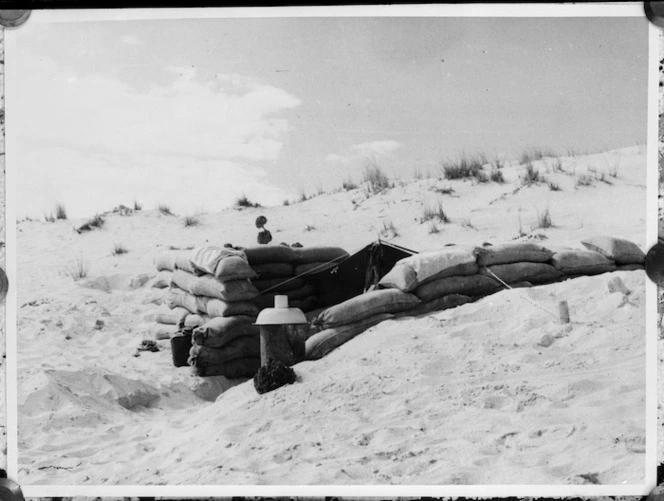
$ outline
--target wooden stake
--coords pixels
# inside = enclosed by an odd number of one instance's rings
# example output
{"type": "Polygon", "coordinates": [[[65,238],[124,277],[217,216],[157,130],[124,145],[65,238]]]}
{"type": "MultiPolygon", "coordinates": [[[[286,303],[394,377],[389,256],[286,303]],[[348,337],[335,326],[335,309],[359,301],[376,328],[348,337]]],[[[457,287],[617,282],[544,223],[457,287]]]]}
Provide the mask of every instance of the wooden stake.
{"type": "Polygon", "coordinates": [[[560,321],[565,324],[570,323],[570,319],[569,310],[567,302],[563,300],[559,302],[559,309],[560,321]]]}

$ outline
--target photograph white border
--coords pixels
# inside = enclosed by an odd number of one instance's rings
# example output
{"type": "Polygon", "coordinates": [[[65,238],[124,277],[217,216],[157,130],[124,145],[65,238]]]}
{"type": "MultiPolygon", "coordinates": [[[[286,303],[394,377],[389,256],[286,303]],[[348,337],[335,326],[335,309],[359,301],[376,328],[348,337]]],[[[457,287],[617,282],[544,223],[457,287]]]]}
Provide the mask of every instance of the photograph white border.
{"type": "MultiPolygon", "coordinates": [[[[357,485],[296,486],[292,485],[209,485],[203,486],[169,485],[162,486],[108,485],[23,485],[22,489],[25,497],[83,496],[102,497],[148,496],[152,497],[237,496],[350,496],[354,497],[377,496],[460,496],[485,497],[508,496],[599,496],[648,495],[656,484],[657,444],[657,289],[652,282],[646,280],[646,426],[645,483],[641,485],[429,485],[425,486],[357,485]]],[[[413,5],[247,8],[150,9],[33,11],[27,23],[37,23],[142,20],[152,19],[272,17],[387,16],[414,17],[418,16],[483,17],[645,17],[643,3],[630,4],[518,5],[501,4],[485,5],[413,5]]],[[[7,469],[9,478],[18,479],[17,336],[17,311],[16,232],[15,163],[13,153],[16,139],[12,129],[12,97],[19,92],[19,82],[12,78],[15,66],[11,58],[15,48],[14,34],[21,27],[5,30],[6,194],[7,275],[10,283],[6,301],[7,315],[7,469]]],[[[658,70],[660,30],[649,23],[647,173],[647,236],[648,248],[657,242],[658,130],[658,70]]]]}

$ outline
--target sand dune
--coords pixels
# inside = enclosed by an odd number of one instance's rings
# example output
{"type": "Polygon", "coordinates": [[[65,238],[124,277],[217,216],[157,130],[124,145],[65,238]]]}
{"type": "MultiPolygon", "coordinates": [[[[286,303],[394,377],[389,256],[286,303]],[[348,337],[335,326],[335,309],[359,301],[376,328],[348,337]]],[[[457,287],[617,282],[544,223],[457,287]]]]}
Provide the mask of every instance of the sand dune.
{"type": "Polygon", "coordinates": [[[579,239],[596,234],[619,236],[645,247],[645,154],[639,147],[593,155],[536,161],[535,166],[561,190],[553,192],[546,184],[522,186],[523,165],[509,164],[503,169],[506,184],[428,179],[396,181],[395,188],[367,198],[360,189],[323,195],[286,206],[228,211],[200,216],[201,226],[185,228],[182,219],[147,210],[127,216],[109,215],[103,229],[78,235],[71,228],[83,221],[21,222],[18,227],[19,263],[19,481],[31,484],[380,484],[639,483],[644,481],[645,408],[645,272],[621,271],[533,288],[502,292],[452,310],[382,322],[319,361],[297,364],[298,382],[260,397],[249,382],[233,386],[221,378],[195,379],[187,368],[173,368],[167,341],[160,352],[135,354],[141,340],[149,337],[147,319],[161,293],[131,280],[145,274],[155,277],[153,258],[166,248],[231,243],[252,246],[256,238],[255,218],[263,213],[276,242],[337,245],[352,251],[381,236],[419,252],[452,243],[468,245],[534,239],[551,248],[580,247],[579,239]],[[425,206],[442,201],[452,223],[438,223],[438,234],[419,221],[425,206]],[[74,281],[62,271],[79,258],[89,265],[89,281],[74,281]],[[562,326],[554,312],[562,298],[570,304],[572,323],[562,326]],[[633,294],[609,293],[607,282],[618,276],[633,294]],[[534,228],[539,211],[550,210],[554,227],[534,228]],[[115,243],[124,244],[130,252],[116,257],[110,253],[115,243]],[[578,185],[582,174],[595,179],[588,185],[578,185]],[[399,235],[382,230],[391,222],[399,235]],[[109,287],[94,288],[101,276],[109,287]],[[619,165],[615,178],[606,168],[619,165]],[[452,187],[450,196],[438,192],[452,187]]]}

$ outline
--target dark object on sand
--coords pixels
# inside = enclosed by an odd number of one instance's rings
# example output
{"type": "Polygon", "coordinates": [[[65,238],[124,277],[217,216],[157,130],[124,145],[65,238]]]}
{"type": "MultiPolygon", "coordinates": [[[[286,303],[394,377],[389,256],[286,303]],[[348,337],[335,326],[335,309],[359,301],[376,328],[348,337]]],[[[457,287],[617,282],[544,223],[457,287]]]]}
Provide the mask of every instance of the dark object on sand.
{"type": "Polygon", "coordinates": [[[272,236],[269,230],[264,229],[258,233],[257,242],[262,245],[268,244],[268,243],[272,241],[272,236]]]}
{"type": "Polygon", "coordinates": [[[160,351],[160,348],[156,342],[157,341],[147,339],[143,340],[137,349],[139,351],[147,351],[156,352],[160,351]]]}
{"type": "Polygon", "coordinates": [[[267,219],[265,216],[261,215],[262,216],[258,216],[255,222],[256,227],[259,229],[263,229],[265,224],[267,223],[267,219]]]}
{"type": "Polygon", "coordinates": [[[193,329],[187,329],[182,330],[176,335],[172,337],[170,341],[171,345],[172,357],[173,363],[175,367],[189,366],[188,359],[190,354],[190,350],[192,346],[192,337],[193,329]]]}
{"type": "Polygon", "coordinates": [[[294,370],[281,362],[270,360],[267,364],[261,367],[253,378],[255,389],[259,394],[263,394],[279,388],[287,384],[293,384],[296,380],[296,376],[294,370]]]}

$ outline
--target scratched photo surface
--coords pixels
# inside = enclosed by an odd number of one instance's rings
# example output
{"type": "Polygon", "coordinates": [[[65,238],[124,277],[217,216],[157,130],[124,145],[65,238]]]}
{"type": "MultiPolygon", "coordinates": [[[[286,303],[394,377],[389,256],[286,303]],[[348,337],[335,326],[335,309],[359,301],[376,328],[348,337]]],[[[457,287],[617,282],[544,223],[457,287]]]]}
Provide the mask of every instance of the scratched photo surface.
{"type": "Polygon", "coordinates": [[[22,485],[321,485],[644,484],[645,474],[645,345],[646,166],[648,22],[645,18],[283,17],[32,23],[12,32],[14,58],[9,75],[20,92],[11,93],[8,133],[15,148],[7,166],[13,171],[17,238],[18,482],[22,485]],[[258,313],[274,306],[275,295],[285,295],[307,318],[291,347],[293,378],[285,383],[260,354],[269,329],[255,325],[258,313]],[[270,376],[283,386],[260,394],[270,376]],[[193,346],[180,333],[193,327],[193,346]],[[225,275],[236,264],[243,273],[225,275]]]}

